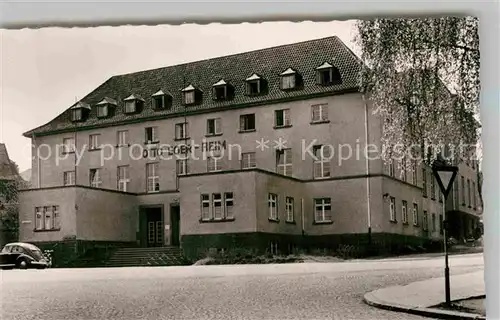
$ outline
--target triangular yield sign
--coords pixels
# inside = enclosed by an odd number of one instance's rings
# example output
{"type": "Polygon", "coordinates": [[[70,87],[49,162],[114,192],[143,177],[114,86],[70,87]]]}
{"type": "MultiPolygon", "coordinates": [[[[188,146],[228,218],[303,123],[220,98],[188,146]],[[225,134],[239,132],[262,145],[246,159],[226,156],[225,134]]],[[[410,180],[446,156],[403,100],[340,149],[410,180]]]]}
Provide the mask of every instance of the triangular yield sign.
{"type": "Polygon", "coordinates": [[[454,172],[452,171],[437,171],[438,176],[441,181],[443,190],[441,190],[444,194],[447,189],[448,189],[450,182],[453,177],[454,172]]]}
{"type": "Polygon", "coordinates": [[[448,195],[452,188],[452,185],[457,173],[459,167],[453,166],[434,166],[433,171],[434,175],[445,198],[446,199],[448,195]]]}

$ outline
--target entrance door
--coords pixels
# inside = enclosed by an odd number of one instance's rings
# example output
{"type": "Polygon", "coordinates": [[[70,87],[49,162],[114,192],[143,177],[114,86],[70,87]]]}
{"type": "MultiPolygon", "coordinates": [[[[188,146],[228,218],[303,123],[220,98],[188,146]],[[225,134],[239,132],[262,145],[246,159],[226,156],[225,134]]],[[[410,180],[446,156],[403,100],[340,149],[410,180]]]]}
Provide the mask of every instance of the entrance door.
{"type": "Polygon", "coordinates": [[[146,243],[148,247],[163,246],[164,241],[163,240],[163,225],[162,212],[161,208],[147,208],[145,213],[146,215],[146,235],[147,239],[146,243]]]}
{"type": "Polygon", "coordinates": [[[170,207],[171,217],[171,244],[174,246],[179,246],[180,244],[180,207],[177,205],[173,205],[170,207]]]}

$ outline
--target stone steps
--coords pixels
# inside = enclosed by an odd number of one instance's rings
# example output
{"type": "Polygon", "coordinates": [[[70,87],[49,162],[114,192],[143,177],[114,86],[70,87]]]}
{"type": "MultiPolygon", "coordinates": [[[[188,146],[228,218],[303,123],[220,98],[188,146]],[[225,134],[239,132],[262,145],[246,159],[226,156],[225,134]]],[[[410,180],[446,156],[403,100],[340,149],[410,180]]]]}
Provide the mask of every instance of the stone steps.
{"type": "Polygon", "coordinates": [[[191,263],[185,259],[180,248],[176,247],[153,247],[151,248],[119,248],[106,262],[106,266],[111,267],[120,267],[143,266],[169,266],[190,265],[191,263]]]}

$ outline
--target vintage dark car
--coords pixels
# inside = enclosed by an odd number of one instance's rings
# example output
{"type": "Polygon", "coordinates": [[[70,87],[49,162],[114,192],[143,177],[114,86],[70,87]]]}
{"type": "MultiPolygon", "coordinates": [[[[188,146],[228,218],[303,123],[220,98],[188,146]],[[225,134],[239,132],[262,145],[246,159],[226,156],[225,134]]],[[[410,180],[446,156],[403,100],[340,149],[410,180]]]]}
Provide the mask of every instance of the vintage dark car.
{"type": "Polygon", "coordinates": [[[0,253],[0,267],[3,269],[14,269],[12,268],[27,269],[31,268],[44,269],[50,266],[42,254],[41,250],[37,246],[27,243],[18,242],[5,245],[0,253]]]}

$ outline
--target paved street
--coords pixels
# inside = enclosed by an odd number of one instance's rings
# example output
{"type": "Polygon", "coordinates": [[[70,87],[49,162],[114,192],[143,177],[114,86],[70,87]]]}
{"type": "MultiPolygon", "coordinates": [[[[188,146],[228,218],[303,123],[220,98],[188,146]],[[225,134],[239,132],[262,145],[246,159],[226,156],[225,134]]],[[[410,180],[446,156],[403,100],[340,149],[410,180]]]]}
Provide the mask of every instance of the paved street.
{"type": "MultiPolygon", "coordinates": [[[[428,278],[442,276],[444,261],[442,257],[426,259],[376,260],[333,263],[311,263],[280,265],[193,266],[183,267],[84,269],[19,270],[2,271],[1,306],[1,320],[27,320],[92,319],[99,320],[118,319],[122,320],[145,319],[345,319],[427,319],[418,316],[381,310],[364,304],[361,299],[366,292],[392,285],[401,285],[428,278]]],[[[451,274],[463,274],[483,269],[483,258],[482,253],[450,257],[451,274]]]]}

